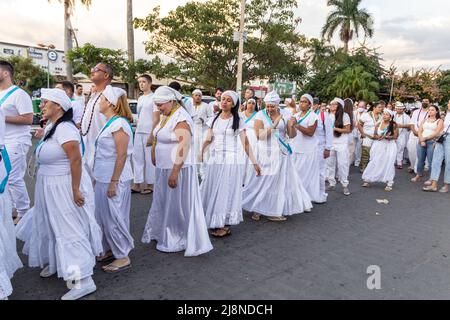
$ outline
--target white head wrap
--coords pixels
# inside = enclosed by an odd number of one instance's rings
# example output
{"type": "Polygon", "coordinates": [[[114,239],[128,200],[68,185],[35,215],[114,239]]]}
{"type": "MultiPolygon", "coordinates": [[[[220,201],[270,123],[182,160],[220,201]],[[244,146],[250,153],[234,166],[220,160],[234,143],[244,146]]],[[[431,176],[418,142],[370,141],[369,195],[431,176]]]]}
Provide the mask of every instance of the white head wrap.
{"type": "Polygon", "coordinates": [[[314,98],[309,94],[305,94],[300,98],[305,98],[309,101],[311,106],[315,105],[314,104],[314,98]]]}
{"type": "Polygon", "coordinates": [[[392,117],[396,116],[395,115],[395,112],[390,110],[387,108],[385,108],[384,111],[384,113],[386,113],[390,115],[392,117]]]}
{"type": "Polygon", "coordinates": [[[107,85],[105,89],[102,94],[109,102],[115,106],[116,106],[120,98],[121,97],[125,95],[126,96],[127,95],[125,91],[126,90],[120,89],[122,88],[112,87],[111,85],[107,85]]]}
{"type": "Polygon", "coordinates": [[[45,99],[46,100],[51,101],[61,106],[61,107],[64,111],[68,111],[72,107],[72,103],[70,99],[67,95],[65,91],[60,89],[43,89],[45,88],[41,89],[41,99],[45,99]]]}
{"type": "Polygon", "coordinates": [[[265,96],[264,101],[265,103],[270,105],[274,105],[278,106],[279,105],[281,100],[279,95],[278,95],[276,91],[271,91],[265,96]]]}
{"type": "Polygon", "coordinates": [[[248,99],[247,103],[253,102],[255,105],[257,103],[255,99],[253,98],[249,98],[251,99],[248,99]]]}
{"type": "Polygon", "coordinates": [[[155,92],[153,96],[153,99],[154,103],[159,104],[163,104],[172,101],[181,101],[183,97],[182,96],[179,92],[167,86],[163,86],[158,88],[155,92]]]}
{"type": "Polygon", "coordinates": [[[201,90],[197,89],[195,89],[192,93],[192,95],[198,94],[202,96],[203,96],[203,94],[201,90]]]}
{"type": "Polygon", "coordinates": [[[334,98],[334,99],[330,104],[335,102],[339,103],[344,109],[345,104],[343,100],[339,98],[334,98]]]}
{"type": "Polygon", "coordinates": [[[239,99],[240,101],[238,93],[234,91],[228,90],[229,91],[225,91],[222,95],[222,97],[226,95],[232,98],[234,105],[234,106],[238,103],[239,99]]]}

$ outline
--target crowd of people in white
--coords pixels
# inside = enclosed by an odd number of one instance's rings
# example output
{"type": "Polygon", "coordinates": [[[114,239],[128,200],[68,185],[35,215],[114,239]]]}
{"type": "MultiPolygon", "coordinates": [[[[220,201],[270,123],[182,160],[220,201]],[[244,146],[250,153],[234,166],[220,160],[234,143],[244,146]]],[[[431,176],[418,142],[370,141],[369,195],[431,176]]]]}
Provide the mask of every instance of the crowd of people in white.
{"type": "Polygon", "coordinates": [[[133,119],[125,91],[111,86],[114,71],[106,64],[100,63],[91,70],[94,87],[86,103],[75,96],[73,85],[65,82],[55,89],[41,89],[41,108],[46,127],[36,135],[39,139],[28,167],[36,167],[34,205],[31,209],[24,178],[27,168],[27,154],[32,144],[31,128],[33,109],[29,95],[14,84],[14,69],[7,61],[0,62],[0,298],[5,300],[12,292],[10,279],[22,263],[17,254],[16,237],[24,242],[23,253],[28,256],[28,266],[42,268],[41,277],[46,278],[56,275],[72,285],[62,299],[69,300],[79,299],[95,291],[96,287],[92,277],[95,263],[103,263],[102,270],[112,274],[131,268],[130,252],[134,249],[134,240],[130,232],[131,193],[154,194],[141,242],[157,241],[157,249],[164,252],[184,252],[185,256],[198,256],[213,249],[209,236],[220,238],[231,235],[231,227],[243,222],[243,211],[249,212],[254,222],[265,218],[277,222],[286,221],[289,216],[312,211],[314,206],[327,203],[328,192],[335,191],[338,181],[342,186],[342,194],[350,197],[349,174],[351,164],[360,168],[364,188],[376,183],[384,183],[386,192],[393,189],[396,170],[403,168],[405,160],[409,159],[409,171],[416,174],[412,181],[417,182],[424,178],[427,166],[432,175],[425,182],[424,191],[437,191],[442,164],[445,159],[444,185],[439,191],[447,194],[450,181],[450,139],[446,139],[450,126],[450,113],[443,119],[438,108],[424,98],[420,107],[408,116],[401,101],[390,107],[381,101],[368,108],[367,102],[336,98],[327,105],[307,93],[301,96],[298,106],[291,98],[286,108],[280,108],[281,98],[274,90],[264,97],[264,109],[249,88],[243,100],[236,92],[219,88],[215,92],[216,101],[208,104],[202,102],[202,91],[196,89],[189,100],[180,95],[178,84],[159,87],[153,94],[151,77],[143,74],[138,80],[142,94],[138,102],[138,120],[135,130],[131,125],[133,119]]]}

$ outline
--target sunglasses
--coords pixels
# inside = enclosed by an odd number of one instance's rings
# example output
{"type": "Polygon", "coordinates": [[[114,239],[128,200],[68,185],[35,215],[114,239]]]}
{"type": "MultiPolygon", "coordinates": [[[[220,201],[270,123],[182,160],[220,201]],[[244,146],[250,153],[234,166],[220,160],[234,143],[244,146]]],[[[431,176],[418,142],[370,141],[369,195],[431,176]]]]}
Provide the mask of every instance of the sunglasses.
{"type": "Polygon", "coordinates": [[[90,70],[92,71],[90,72],[95,73],[100,71],[106,73],[108,72],[98,67],[95,67],[90,70]]]}

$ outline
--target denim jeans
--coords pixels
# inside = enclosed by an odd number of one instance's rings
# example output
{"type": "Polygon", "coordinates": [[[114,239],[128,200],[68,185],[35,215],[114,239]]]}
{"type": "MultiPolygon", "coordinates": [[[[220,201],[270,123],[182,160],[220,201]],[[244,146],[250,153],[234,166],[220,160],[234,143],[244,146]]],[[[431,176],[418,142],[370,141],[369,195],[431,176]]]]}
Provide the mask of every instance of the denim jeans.
{"type": "Polygon", "coordinates": [[[424,147],[419,143],[417,147],[417,174],[421,176],[424,174],[425,161],[428,160],[429,167],[431,168],[433,157],[434,147],[435,141],[433,140],[427,140],[426,142],[426,146],[424,147]]]}
{"type": "Polygon", "coordinates": [[[444,183],[450,184],[450,135],[443,144],[437,142],[434,152],[433,156],[431,176],[431,180],[435,181],[439,181],[443,161],[445,160],[445,164],[444,183]]]}

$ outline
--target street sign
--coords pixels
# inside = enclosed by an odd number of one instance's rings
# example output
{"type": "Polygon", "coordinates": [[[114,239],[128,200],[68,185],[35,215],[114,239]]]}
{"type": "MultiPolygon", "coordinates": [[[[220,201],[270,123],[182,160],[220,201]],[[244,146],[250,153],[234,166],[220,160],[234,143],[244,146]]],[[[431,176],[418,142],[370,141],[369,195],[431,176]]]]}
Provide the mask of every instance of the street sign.
{"type": "Polygon", "coordinates": [[[293,94],[294,92],[294,86],[295,86],[293,82],[286,82],[278,81],[274,83],[274,88],[280,95],[293,94]]]}
{"type": "Polygon", "coordinates": [[[49,50],[47,55],[49,60],[53,62],[56,62],[58,58],[58,55],[56,51],[49,50]]]}

